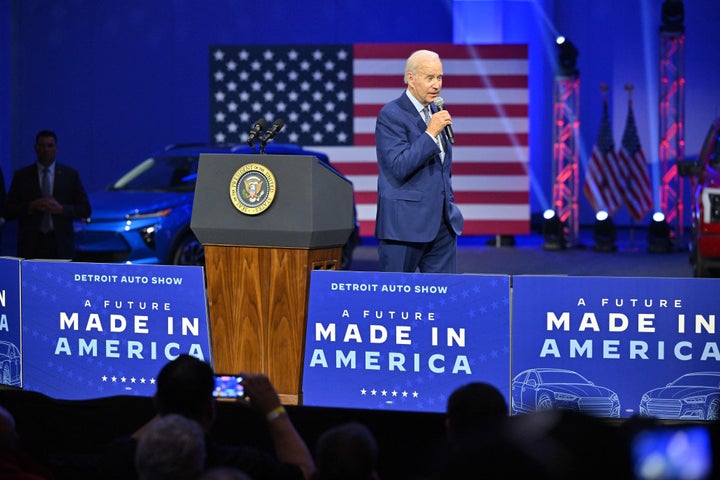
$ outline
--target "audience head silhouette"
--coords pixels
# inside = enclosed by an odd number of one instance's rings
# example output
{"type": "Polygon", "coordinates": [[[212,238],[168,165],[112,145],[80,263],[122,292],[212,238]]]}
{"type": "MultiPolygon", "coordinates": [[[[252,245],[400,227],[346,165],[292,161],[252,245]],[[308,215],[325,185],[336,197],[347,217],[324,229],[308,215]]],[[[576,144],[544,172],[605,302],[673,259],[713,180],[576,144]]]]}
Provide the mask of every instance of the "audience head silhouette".
{"type": "Polygon", "coordinates": [[[8,410],[1,406],[0,407],[0,449],[8,449],[13,448],[17,445],[19,438],[15,426],[15,421],[13,416],[8,410]]]}
{"type": "Polygon", "coordinates": [[[456,437],[472,429],[494,423],[508,416],[508,405],[502,393],[493,385],[483,382],[473,382],[457,388],[449,397],[446,410],[446,427],[447,433],[450,438],[456,437]]]}
{"type": "Polygon", "coordinates": [[[226,467],[217,467],[205,471],[199,478],[199,480],[254,480],[248,475],[242,471],[234,468],[226,467]]]}
{"type": "Polygon", "coordinates": [[[368,480],[377,478],[378,447],[374,436],[366,426],[356,421],[338,425],[327,430],[319,437],[316,446],[317,475],[315,480],[368,480]]]}
{"type": "Polygon", "coordinates": [[[174,360],[166,364],[158,374],[155,398],[156,409],[160,415],[174,413],[182,415],[197,421],[207,430],[210,426],[214,418],[214,404],[212,394],[214,387],[214,373],[212,368],[208,363],[188,354],[182,354],[174,360]]]}

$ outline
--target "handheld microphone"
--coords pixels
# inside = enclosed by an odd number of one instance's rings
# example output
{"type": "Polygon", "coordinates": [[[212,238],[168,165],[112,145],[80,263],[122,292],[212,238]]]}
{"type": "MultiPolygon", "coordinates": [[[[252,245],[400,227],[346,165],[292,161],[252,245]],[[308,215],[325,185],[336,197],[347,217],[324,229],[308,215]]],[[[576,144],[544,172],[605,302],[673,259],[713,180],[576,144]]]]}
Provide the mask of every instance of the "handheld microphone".
{"type": "Polygon", "coordinates": [[[251,146],[256,137],[258,136],[266,125],[267,121],[263,118],[257,120],[248,134],[247,143],[251,146]]]}
{"type": "MultiPolygon", "coordinates": [[[[454,134],[451,125],[446,125],[444,128],[445,135],[447,136],[448,140],[453,145],[455,142],[454,134]]],[[[442,97],[439,96],[435,98],[434,103],[438,110],[444,110],[444,101],[442,97]]]]}
{"type": "Polygon", "coordinates": [[[284,126],[284,121],[280,119],[276,119],[266,133],[261,139],[262,142],[265,143],[277,135],[284,126]]]}

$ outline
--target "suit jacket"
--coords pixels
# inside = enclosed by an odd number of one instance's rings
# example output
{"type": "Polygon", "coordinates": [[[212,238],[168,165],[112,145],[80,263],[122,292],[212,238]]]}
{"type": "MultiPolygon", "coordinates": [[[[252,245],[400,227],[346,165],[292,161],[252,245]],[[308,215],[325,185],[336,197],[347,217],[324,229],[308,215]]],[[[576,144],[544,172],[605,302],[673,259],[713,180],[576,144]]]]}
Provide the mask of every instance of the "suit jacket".
{"type": "MultiPolygon", "coordinates": [[[[28,207],[30,202],[42,196],[41,186],[38,178],[37,165],[33,163],[16,171],[12,179],[5,205],[5,216],[9,219],[15,219],[19,220],[18,231],[17,256],[24,258],[36,258],[36,248],[42,217],[40,212],[29,212],[28,207]]],[[[57,248],[58,258],[67,259],[72,259],[74,255],[74,233],[73,224],[74,220],[89,217],[91,210],[89,200],[78,173],[76,169],[56,163],[53,190],[53,196],[63,207],[63,213],[59,215],[53,215],[53,225],[57,248]]]]}
{"type": "Polygon", "coordinates": [[[457,236],[462,232],[463,216],[455,203],[451,182],[452,148],[446,138],[447,149],[443,163],[440,158],[440,149],[431,137],[425,133],[426,124],[404,91],[401,96],[383,107],[377,118],[375,134],[379,170],[378,183],[378,199],[375,234],[378,239],[412,242],[429,242],[435,239],[442,221],[446,220],[457,236]]]}

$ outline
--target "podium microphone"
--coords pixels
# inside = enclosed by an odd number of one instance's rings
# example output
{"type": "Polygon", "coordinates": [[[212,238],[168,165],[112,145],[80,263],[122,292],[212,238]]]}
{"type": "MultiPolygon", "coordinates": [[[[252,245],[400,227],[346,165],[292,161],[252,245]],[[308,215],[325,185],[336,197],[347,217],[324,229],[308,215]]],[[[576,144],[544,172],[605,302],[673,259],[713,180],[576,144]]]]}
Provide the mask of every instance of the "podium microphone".
{"type": "Polygon", "coordinates": [[[253,142],[261,132],[268,122],[263,118],[259,118],[255,123],[250,131],[248,135],[247,142],[251,147],[253,142]]]}
{"type": "Polygon", "coordinates": [[[266,131],[265,135],[261,139],[261,143],[266,143],[273,138],[281,131],[284,126],[284,121],[280,119],[276,119],[273,123],[270,128],[266,131]]]}
{"type": "MultiPolygon", "coordinates": [[[[453,145],[455,142],[454,134],[451,125],[446,125],[444,128],[445,135],[447,136],[448,140],[453,145]]],[[[434,99],[434,103],[438,110],[444,110],[444,101],[442,97],[439,96],[434,99]]]]}

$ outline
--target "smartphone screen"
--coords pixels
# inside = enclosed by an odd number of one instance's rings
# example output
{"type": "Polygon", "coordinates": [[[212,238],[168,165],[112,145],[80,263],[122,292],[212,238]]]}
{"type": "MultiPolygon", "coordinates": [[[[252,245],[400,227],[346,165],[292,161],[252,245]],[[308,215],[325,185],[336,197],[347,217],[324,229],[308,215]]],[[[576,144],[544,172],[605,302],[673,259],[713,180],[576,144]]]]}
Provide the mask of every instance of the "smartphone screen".
{"type": "Polygon", "coordinates": [[[244,388],[242,384],[242,377],[238,375],[218,374],[215,377],[215,387],[213,393],[214,397],[221,399],[241,399],[244,395],[244,388]]]}

